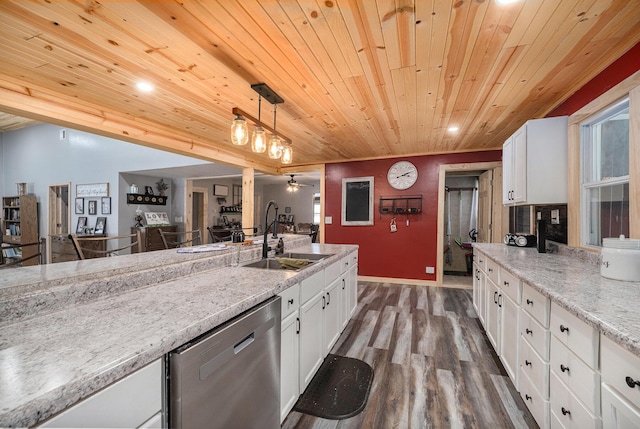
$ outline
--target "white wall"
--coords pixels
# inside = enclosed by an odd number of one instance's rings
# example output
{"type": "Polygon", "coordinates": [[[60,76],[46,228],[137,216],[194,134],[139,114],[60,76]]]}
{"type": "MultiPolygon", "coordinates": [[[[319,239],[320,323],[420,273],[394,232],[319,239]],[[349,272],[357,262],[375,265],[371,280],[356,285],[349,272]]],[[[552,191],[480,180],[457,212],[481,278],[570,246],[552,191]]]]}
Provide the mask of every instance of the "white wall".
{"type": "MultiPolygon", "coordinates": [[[[300,187],[297,192],[287,192],[285,184],[273,185],[265,185],[263,189],[263,206],[265,206],[269,200],[274,200],[278,203],[279,209],[278,214],[285,214],[287,206],[291,208],[290,214],[294,214],[294,223],[312,223],[313,219],[313,193],[319,193],[319,181],[317,185],[305,187],[300,187]]],[[[262,223],[264,223],[264,207],[260,207],[259,211],[261,214],[262,223]]]]}
{"type": "MultiPolygon", "coordinates": [[[[71,182],[72,186],[70,194],[72,209],[71,231],[75,229],[78,215],[74,214],[73,203],[76,194],[75,184],[109,183],[112,208],[112,214],[107,216],[107,234],[112,235],[127,233],[134,222],[130,214],[130,208],[135,212],[135,207],[127,207],[125,198],[128,188],[118,175],[122,172],[203,164],[207,162],[198,159],[182,156],[84,132],[67,128],[67,138],[61,141],[59,137],[61,127],[49,124],[39,124],[18,130],[3,133],[0,149],[0,189],[3,195],[12,195],[16,193],[15,182],[27,182],[28,193],[36,195],[39,203],[40,236],[46,236],[48,219],[47,198],[49,185],[71,182]]],[[[176,216],[173,204],[184,205],[184,196],[171,195],[166,210],[157,209],[164,206],[143,206],[144,211],[170,211],[172,216],[176,216]]],[[[150,183],[135,183],[141,186],[148,185],[153,187],[160,178],[146,178],[150,183]]],[[[88,224],[93,227],[100,210],[97,216],[89,216],[88,224]]]]}

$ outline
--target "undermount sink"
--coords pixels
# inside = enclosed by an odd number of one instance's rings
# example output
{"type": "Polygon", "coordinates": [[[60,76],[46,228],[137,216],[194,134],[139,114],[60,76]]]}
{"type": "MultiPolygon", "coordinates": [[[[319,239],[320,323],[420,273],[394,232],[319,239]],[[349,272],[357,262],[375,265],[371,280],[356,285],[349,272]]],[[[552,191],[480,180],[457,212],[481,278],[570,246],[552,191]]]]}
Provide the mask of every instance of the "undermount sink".
{"type": "Polygon", "coordinates": [[[309,261],[307,265],[298,268],[282,264],[278,260],[269,258],[270,259],[263,259],[242,266],[245,267],[256,268],[270,270],[283,270],[298,271],[305,268],[310,266],[313,262],[309,261]]]}
{"type": "Polygon", "coordinates": [[[318,261],[326,258],[332,256],[331,254],[304,253],[289,252],[282,255],[278,256],[279,257],[295,259],[306,259],[312,261],[318,261]]]}

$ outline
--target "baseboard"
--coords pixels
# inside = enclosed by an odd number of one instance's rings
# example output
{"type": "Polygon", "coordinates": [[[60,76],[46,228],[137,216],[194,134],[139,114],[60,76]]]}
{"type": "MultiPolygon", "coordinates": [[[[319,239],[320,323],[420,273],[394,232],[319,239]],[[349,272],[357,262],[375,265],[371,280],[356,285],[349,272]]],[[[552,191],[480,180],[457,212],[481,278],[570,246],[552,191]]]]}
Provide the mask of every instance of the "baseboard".
{"type": "Polygon", "coordinates": [[[363,276],[358,276],[358,281],[369,282],[389,283],[394,284],[420,285],[423,286],[437,286],[437,282],[433,281],[414,279],[392,278],[385,277],[363,276]]]}

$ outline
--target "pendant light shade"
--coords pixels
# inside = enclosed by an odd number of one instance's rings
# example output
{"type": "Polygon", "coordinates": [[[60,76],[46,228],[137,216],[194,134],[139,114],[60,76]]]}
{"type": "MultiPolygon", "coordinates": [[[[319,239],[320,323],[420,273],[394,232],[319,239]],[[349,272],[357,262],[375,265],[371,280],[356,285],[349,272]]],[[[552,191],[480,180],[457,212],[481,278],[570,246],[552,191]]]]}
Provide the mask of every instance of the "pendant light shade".
{"type": "Polygon", "coordinates": [[[265,132],[262,126],[257,125],[253,133],[251,147],[252,145],[252,151],[256,153],[265,153],[267,146],[267,137],[265,132]]]}
{"type": "Polygon", "coordinates": [[[280,139],[276,134],[272,134],[269,141],[268,148],[268,154],[270,159],[277,159],[281,158],[282,152],[282,147],[280,139]]]}
{"type": "Polygon", "coordinates": [[[235,118],[232,122],[231,129],[231,138],[232,144],[240,146],[248,144],[249,136],[248,127],[247,122],[242,115],[237,114],[235,118]]]}
{"type": "Polygon", "coordinates": [[[287,142],[284,146],[283,144],[281,159],[282,164],[291,164],[292,162],[293,154],[293,150],[291,144],[287,142]]]}

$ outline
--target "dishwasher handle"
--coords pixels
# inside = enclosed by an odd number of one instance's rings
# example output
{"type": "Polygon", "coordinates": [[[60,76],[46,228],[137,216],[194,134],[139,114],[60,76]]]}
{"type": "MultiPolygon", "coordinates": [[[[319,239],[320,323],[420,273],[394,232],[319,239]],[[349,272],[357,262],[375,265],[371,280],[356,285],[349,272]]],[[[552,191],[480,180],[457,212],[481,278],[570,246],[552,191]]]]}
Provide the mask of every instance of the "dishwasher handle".
{"type": "Polygon", "coordinates": [[[236,355],[238,354],[252,343],[254,342],[255,338],[255,331],[254,331],[242,340],[235,345],[234,346],[234,354],[236,355]]]}

